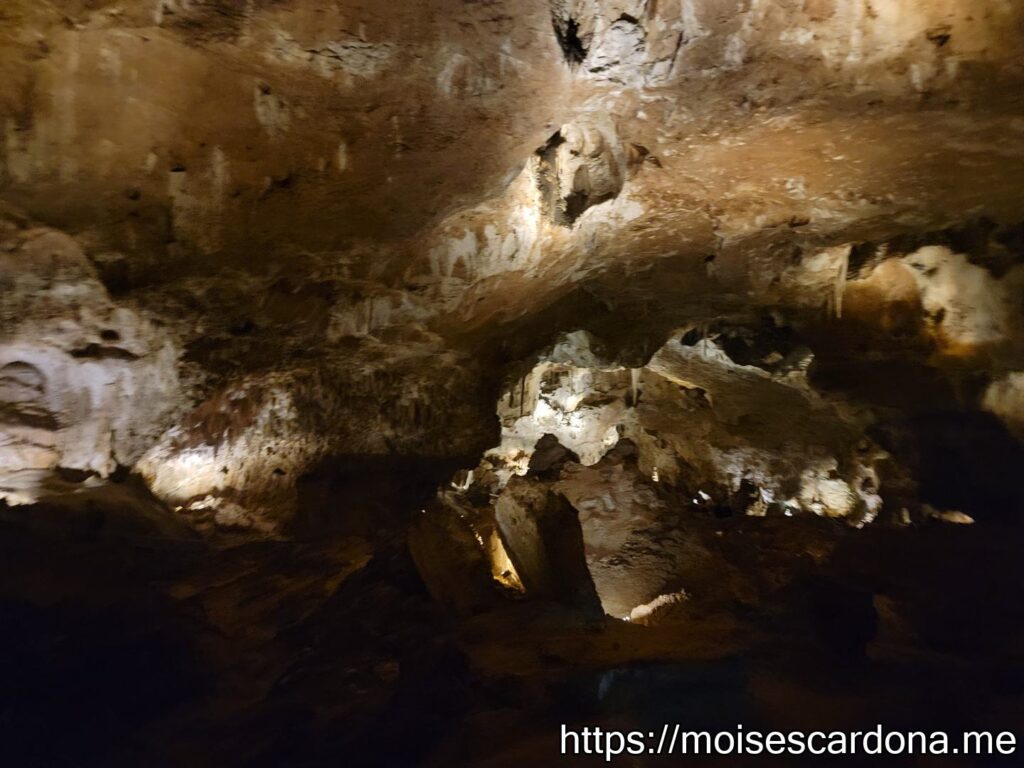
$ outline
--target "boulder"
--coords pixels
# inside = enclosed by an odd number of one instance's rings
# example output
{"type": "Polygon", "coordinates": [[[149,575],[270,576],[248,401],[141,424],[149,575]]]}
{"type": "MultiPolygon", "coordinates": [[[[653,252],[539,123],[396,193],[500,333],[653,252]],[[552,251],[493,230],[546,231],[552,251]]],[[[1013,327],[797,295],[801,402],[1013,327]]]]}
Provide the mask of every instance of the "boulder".
{"type": "Polygon", "coordinates": [[[576,510],[563,495],[552,491],[545,485],[535,480],[517,477],[510,481],[496,503],[495,519],[501,539],[528,596],[552,600],[579,608],[587,613],[601,614],[601,606],[591,575],[586,564],[583,535],[576,510]]]}
{"type": "Polygon", "coordinates": [[[438,501],[422,512],[410,528],[408,543],[410,551],[418,571],[432,597],[454,615],[469,615],[492,607],[499,597],[492,578],[490,566],[483,548],[469,522],[461,516],[453,506],[438,501]]]}

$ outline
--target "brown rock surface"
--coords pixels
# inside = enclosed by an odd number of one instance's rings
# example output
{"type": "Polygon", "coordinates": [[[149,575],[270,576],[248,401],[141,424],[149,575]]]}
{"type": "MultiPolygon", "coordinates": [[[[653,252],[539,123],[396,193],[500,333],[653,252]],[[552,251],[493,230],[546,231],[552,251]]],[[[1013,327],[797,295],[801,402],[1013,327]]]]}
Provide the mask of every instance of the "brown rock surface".
{"type": "Polygon", "coordinates": [[[711,725],[855,729],[882,721],[975,729],[1009,723],[1021,700],[1019,527],[1024,519],[1024,6],[1003,0],[0,0],[0,626],[0,728],[19,765],[548,765],[555,753],[552,721],[653,728],[699,712],[711,725]]]}
{"type": "Polygon", "coordinates": [[[503,543],[527,595],[556,601],[585,612],[600,612],[600,604],[586,563],[583,536],[576,511],[564,496],[550,490],[542,484],[516,478],[510,482],[496,502],[495,521],[503,543]]]}

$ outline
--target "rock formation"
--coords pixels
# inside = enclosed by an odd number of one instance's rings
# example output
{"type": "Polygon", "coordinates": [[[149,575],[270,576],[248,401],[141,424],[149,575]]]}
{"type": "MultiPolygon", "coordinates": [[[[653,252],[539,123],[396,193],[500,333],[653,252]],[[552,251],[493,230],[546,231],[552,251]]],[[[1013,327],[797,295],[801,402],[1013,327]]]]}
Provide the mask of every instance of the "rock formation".
{"type": "MultiPolygon", "coordinates": [[[[927,553],[981,564],[989,554],[1017,585],[1000,533],[1024,521],[1024,111],[1024,7],[1007,0],[335,0],[4,0],[0,9],[0,524],[112,565],[121,591],[141,566],[102,547],[164,547],[142,580],[204,626],[184,633],[232,671],[204,716],[215,719],[267,700],[300,710],[286,658],[335,643],[349,671],[330,682],[362,703],[316,721],[359,723],[359,713],[424,711],[425,680],[452,677],[450,719],[491,683],[578,664],[592,671],[650,659],[701,660],[730,650],[737,634],[769,646],[781,635],[842,650],[843,663],[960,632],[924,586],[936,576],[927,553]],[[324,617],[339,607],[355,617],[347,633],[324,617]],[[299,608],[254,600],[278,589],[299,608]],[[221,644],[251,620],[255,639],[221,644]],[[918,570],[896,574],[903,557],[918,570]]],[[[472,764],[453,738],[424,748],[437,764],[472,764]]],[[[536,712],[557,705],[519,687],[501,705],[536,712]]],[[[283,765],[269,740],[238,760],[283,765]]],[[[950,585],[951,602],[970,615],[968,588],[950,585]]],[[[1007,643],[1020,636],[1012,611],[998,630],[1007,643]]],[[[370,730],[337,737],[357,751],[370,730]]],[[[601,691],[635,679],[606,672],[601,691]]],[[[483,743],[492,726],[483,714],[472,726],[483,743]]],[[[308,667],[295,685],[327,685],[308,667]]],[[[165,610],[162,601],[140,609],[144,621],[165,610]]],[[[288,759],[323,765],[317,750],[288,759]]],[[[382,764],[414,764],[398,751],[382,764]]],[[[962,583],[982,583],[980,564],[962,583]]]]}

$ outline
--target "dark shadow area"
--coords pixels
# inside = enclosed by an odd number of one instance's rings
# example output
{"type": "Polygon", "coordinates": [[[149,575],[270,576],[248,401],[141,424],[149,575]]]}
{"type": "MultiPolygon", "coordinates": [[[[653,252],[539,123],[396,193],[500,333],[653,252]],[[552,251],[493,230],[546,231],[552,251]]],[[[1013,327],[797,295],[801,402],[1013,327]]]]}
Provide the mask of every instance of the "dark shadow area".
{"type": "MultiPolygon", "coordinates": [[[[880,526],[861,531],[817,517],[719,519],[709,514],[689,513],[684,527],[722,557],[730,570],[690,582],[692,595],[656,625],[636,626],[613,619],[587,619],[544,602],[510,602],[465,620],[446,617],[425,590],[398,528],[379,535],[372,551],[351,537],[300,542],[253,542],[223,549],[155,548],[115,539],[80,541],[0,526],[0,740],[4,766],[316,767],[324,766],[586,765],[560,756],[560,726],[656,730],[666,721],[694,729],[864,729],[874,727],[960,731],[1012,728],[1024,689],[1024,672],[1017,651],[1024,632],[1020,546],[999,528],[932,525],[902,530],[880,526]],[[757,588],[734,588],[737,574],[757,588]]],[[[369,464],[348,464],[350,488],[374,475],[369,464]]],[[[710,765],[760,765],[763,758],[735,758],[710,765]]],[[[980,758],[959,763],[967,767],[1012,764],[980,758]]],[[[909,759],[880,760],[883,765],[921,765],[909,759]]],[[[820,765],[794,756],[786,765],[820,765]]],[[[635,762],[640,766],[665,764],[661,758],[635,762]]]]}
{"type": "Polygon", "coordinates": [[[572,67],[578,66],[586,59],[588,51],[586,46],[579,36],[579,24],[574,18],[563,19],[553,15],[552,23],[559,46],[562,50],[565,61],[572,67]]]}
{"type": "Polygon", "coordinates": [[[923,413],[879,425],[872,432],[872,437],[909,468],[918,481],[921,500],[940,509],[959,510],[978,520],[1019,526],[1024,506],[1024,485],[1021,481],[1021,470],[1024,465],[1024,448],[995,416],[981,412],[952,411],[923,413]]]}
{"type": "Polygon", "coordinates": [[[433,498],[439,487],[444,487],[457,470],[475,463],[472,459],[465,460],[396,455],[350,455],[329,457],[298,481],[299,510],[290,533],[299,538],[327,535],[352,535],[371,540],[402,525],[433,498]]]}

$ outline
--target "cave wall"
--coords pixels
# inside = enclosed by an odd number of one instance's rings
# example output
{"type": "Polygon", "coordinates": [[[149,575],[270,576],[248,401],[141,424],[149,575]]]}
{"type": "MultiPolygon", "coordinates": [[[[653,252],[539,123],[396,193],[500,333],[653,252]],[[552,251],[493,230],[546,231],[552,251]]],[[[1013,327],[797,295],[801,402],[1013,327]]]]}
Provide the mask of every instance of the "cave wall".
{"type": "Polygon", "coordinates": [[[141,473],[157,496],[198,525],[274,533],[296,514],[298,479],[331,456],[423,455],[472,467],[487,448],[506,446],[506,474],[544,432],[560,435],[589,463],[627,431],[637,438],[644,469],[736,490],[749,460],[785,499],[810,482],[809,507],[839,481],[850,504],[823,504],[862,519],[875,494],[873,461],[851,458],[865,431],[880,422],[865,370],[880,364],[923,386],[892,387],[942,408],[985,409],[1019,432],[1021,211],[1021,10],[1000,0],[867,3],[862,0],[580,0],[399,3],[387,9],[354,0],[325,5],[310,1],[15,2],[0,10],[0,185],[5,233],[3,355],[6,471],[37,473],[4,491],[6,500],[31,501],[61,468],[104,478],[121,467],[141,473]],[[725,319],[734,328],[762,328],[766,318],[800,338],[816,364],[802,385],[722,353],[712,374],[667,342],[725,319]],[[540,403],[538,357],[562,332],[588,331],[608,347],[598,363],[572,362],[573,379],[544,422],[515,424],[540,403]],[[706,394],[709,410],[675,432],[737,443],[734,459],[707,459],[691,439],[641,439],[671,417],[654,395],[672,387],[706,394]],[[781,445],[765,436],[787,425],[767,411],[806,413],[817,441],[781,445]],[[578,402],[611,392],[592,435],[570,439],[578,402]],[[74,268],[36,265],[52,244],[74,268]],[[89,407],[75,403],[97,381],[89,407]],[[814,468],[796,466],[809,450],[814,468]]]}

